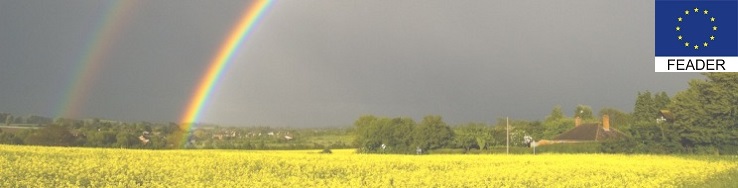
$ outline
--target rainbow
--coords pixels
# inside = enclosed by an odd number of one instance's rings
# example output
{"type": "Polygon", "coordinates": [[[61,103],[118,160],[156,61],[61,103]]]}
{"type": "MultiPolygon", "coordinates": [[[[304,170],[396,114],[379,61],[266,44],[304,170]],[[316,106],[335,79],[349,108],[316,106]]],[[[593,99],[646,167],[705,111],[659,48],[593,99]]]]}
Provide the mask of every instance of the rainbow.
{"type": "Polygon", "coordinates": [[[124,16],[126,13],[130,13],[131,8],[134,7],[134,1],[124,0],[108,1],[105,7],[105,14],[93,32],[94,34],[89,42],[85,45],[83,58],[79,64],[71,81],[71,85],[61,101],[62,104],[58,105],[57,117],[72,118],[78,118],[80,112],[80,108],[82,108],[92,86],[102,68],[103,60],[110,50],[110,46],[117,40],[116,36],[120,36],[119,33],[121,29],[128,21],[129,17],[124,16]]]}
{"type": "MultiPolygon", "coordinates": [[[[192,128],[194,124],[198,119],[202,109],[209,97],[215,85],[222,75],[223,71],[231,61],[234,54],[258,22],[265,12],[271,5],[274,0],[257,0],[247,6],[241,18],[220,47],[216,55],[212,60],[194,92],[192,97],[187,106],[181,118],[180,128],[187,134],[192,128]]],[[[183,143],[187,141],[187,137],[183,137],[183,143]]]]}

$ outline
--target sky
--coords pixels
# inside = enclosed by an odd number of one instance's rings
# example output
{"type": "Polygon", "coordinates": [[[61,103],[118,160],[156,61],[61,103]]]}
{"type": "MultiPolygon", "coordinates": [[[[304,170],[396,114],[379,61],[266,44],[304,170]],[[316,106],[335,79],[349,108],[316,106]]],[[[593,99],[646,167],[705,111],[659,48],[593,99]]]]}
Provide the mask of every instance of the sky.
{"type": "MultiPolygon", "coordinates": [[[[447,123],[484,122],[493,123],[500,117],[534,120],[544,119],[554,106],[561,106],[569,117],[577,105],[590,105],[596,112],[604,106],[631,112],[638,91],[667,92],[670,96],[687,88],[689,79],[703,79],[697,73],[655,73],[653,68],[654,48],[654,2],[633,0],[615,1],[570,0],[558,1],[362,1],[316,0],[311,1],[276,1],[264,14],[234,54],[203,108],[199,122],[233,126],[266,126],[299,127],[350,126],[360,115],[400,116],[418,119],[430,114],[441,115],[447,123]]],[[[17,115],[66,116],[133,121],[176,122],[180,119],[207,67],[250,2],[232,1],[164,0],[153,1],[24,0],[0,0],[0,111],[17,115]]]]}

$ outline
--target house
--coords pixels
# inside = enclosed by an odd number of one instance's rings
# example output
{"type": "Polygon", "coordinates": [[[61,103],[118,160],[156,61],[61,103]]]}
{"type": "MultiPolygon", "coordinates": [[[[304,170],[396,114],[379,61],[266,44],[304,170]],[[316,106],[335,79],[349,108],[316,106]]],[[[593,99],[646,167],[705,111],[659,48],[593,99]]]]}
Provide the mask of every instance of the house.
{"type": "Polygon", "coordinates": [[[237,135],[235,131],[231,130],[227,130],[225,131],[221,131],[223,132],[213,134],[212,137],[213,139],[218,138],[216,139],[223,140],[225,138],[235,138],[237,135]]]}
{"type": "Polygon", "coordinates": [[[141,143],[145,145],[149,143],[150,141],[150,132],[148,131],[143,131],[141,135],[138,138],[141,143]]]}
{"type": "Polygon", "coordinates": [[[141,141],[141,143],[145,145],[149,143],[150,141],[150,139],[149,139],[143,135],[141,135],[137,138],[141,141]]]}
{"type": "Polygon", "coordinates": [[[663,109],[659,111],[659,113],[660,117],[656,120],[658,124],[659,123],[665,122],[669,123],[673,123],[674,119],[674,116],[669,110],[663,109]]]}
{"type": "Polygon", "coordinates": [[[596,142],[608,140],[613,140],[623,138],[625,135],[619,131],[610,127],[609,115],[603,115],[602,122],[598,123],[590,123],[582,124],[580,119],[578,116],[575,120],[575,127],[572,129],[561,134],[557,136],[552,140],[542,140],[538,141],[538,145],[544,145],[562,143],[573,143],[596,142]]]}

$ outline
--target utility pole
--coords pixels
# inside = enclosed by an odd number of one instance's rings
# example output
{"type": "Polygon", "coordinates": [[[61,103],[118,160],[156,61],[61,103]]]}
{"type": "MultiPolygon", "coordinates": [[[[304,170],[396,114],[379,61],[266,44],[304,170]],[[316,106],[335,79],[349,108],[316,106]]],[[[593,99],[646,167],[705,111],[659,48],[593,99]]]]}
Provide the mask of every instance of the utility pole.
{"type": "Polygon", "coordinates": [[[506,143],[506,154],[509,154],[509,128],[510,130],[509,121],[509,117],[506,117],[506,133],[507,131],[506,136],[507,134],[506,143]]]}

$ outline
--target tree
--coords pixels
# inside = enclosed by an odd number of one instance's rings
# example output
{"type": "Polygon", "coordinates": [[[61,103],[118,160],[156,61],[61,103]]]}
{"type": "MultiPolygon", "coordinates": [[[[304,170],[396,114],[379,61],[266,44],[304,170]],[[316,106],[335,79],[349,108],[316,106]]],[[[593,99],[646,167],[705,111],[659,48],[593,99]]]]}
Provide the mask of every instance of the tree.
{"type": "Polygon", "coordinates": [[[447,146],[451,142],[454,135],[450,127],[442,120],[441,116],[435,115],[436,116],[430,115],[424,117],[420,124],[417,125],[413,131],[413,138],[416,146],[422,148],[426,150],[436,149],[447,146]]]}
{"type": "Polygon", "coordinates": [[[14,118],[12,115],[7,115],[5,121],[6,126],[10,126],[13,122],[14,118]]]}
{"type": "Polygon", "coordinates": [[[206,132],[205,131],[201,129],[196,129],[198,130],[193,131],[193,136],[198,140],[203,140],[207,138],[206,132]]]}
{"type": "Polygon", "coordinates": [[[579,117],[583,120],[590,120],[594,119],[591,107],[584,105],[578,105],[574,111],[575,117],[579,117]]]}
{"type": "Polygon", "coordinates": [[[11,115],[8,113],[0,113],[0,120],[7,120],[7,117],[11,115]]]}
{"type": "MultiPolygon", "coordinates": [[[[493,135],[495,142],[491,145],[501,144],[505,143],[507,138],[506,134],[507,134],[506,126],[509,122],[510,128],[510,143],[512,146],[516,146],[523,142],[523,138],[526,136],[530,136],[535,139],[542,139],[546,128],[541,122],[537,121],[516,120],[514,119],[498,118],[497,123],[494,127],[493,131],[493,135]]],[[[567,119],[563,117],[554,119],[548,118],[548,122],[554,122],[561,121],[567,119]]]]}
{"type": "Polygon", "coordinates": [[[631,122],[629,114],[626,113],[614,108],[604,107],[599,111],[599,116],[601,117],[604,115],[608,115],[610,120],[610,127],[618,129],[622,131],[626,131],[630,127],[629,124],[631,122]]]}
{"type": "Polygon", "coordinates": [[[561,134],[573,128],[574,128],[574,120],[570,118],[563,118],[565,119],[561,119],[553,121],[547,121],[543,123],[544,131],[542,137],[542,139],[552,139],[561,134]]]}
{"type": "Polygon", "coordinates": [[[369,115],[360,117],[354,124],[356,131],[355,143],[359,148],[359,152],[370,153],[410,153],[414,152],[413,141],[412,134],[416,123],[410,118],[404,118],[400,117],[394,118],[380,118],[369,115]]]}
{"type": "Polygon", "coordinates": [[[187,147],[190,142],[189,134],[189,132],[186,127],[190,127],[193,125],[190,123],[183,123],[179,125],[175,123],[170,123],[167,127],[166,129],[168,133],[166,139],[167,147],[172,149],[183,148],[187,147]]]}
{"type": "Polygon", "coordinates": [[[647,91],[643,93],[639,92],[635,103],[633,114],[633,120],[636,122],[643,122],[641,121],[649,122],[654,121],[658,113],[658,109],[650,91],[647,91]]]}
{"type": "Polygon", "coordinates": [[[388,147],[384,152],[391,153],[412,153],[415,151],[415,147],[412,147],[413,143],[413,137],[412,133],[416,125],[413,119],[409,118],[396,117],[391,119],[387,118],[378,126],[380,135],[376,136],[388,147]]]}
{"type": "Polygon", "coordinates": [[[366,115],[362,116],[354,122],[355,130],[356,135],[354,143],[355,145],[359,146],[359,150],[362,152],[371,152],[376,151],[377,148],[381,146],[381,142],[376,138],[376,127],[375,122],[379,120],[378,118],[372,115],[366,115]]]}
{"type": "Polygon", "coordinates": [[[118,147],[129,148],[139,145],[139,141],[136,135],[131,133],[127,131],[120,131],[116,136],[116,144],[118,147]]]}
{"type": "MultiPolygon", "coordinates": [[[[666,109],[668,104],[670,103],[670,99],[666,92],[661,92],[657,94],[656,95],[655,93],[653,98],[656,112],[655,116],[656,115],[658,114],[658,110],[666,109]]],[[[652,118],[656,118],[658,117],[654,117],[652,118]]]]}
{"type": "Polygon", "coordinates": [[[76,138],[64,127],[59,125],[51,124],[34,132],[26,137],[25,143],[34,145],[57,146],[72,146],[76,138]]]}
{"type": "Polygon", "coordinates": [[[675,118],[675,122],[669,127],[677,132],[679,139],[679,143],[689,152],[705,152],[710,153],[715,152],[736,154],[738,151],[738,104],[738,73],[703,73],[708,78],[705,80],[693,80],[689,82],[689,88],[676,94],[668,107],[671,111],[675,118]]]}
{"type": "Polygon", "coordinates": [[[20,138],[11,133],[4,132],[0,131],[0,144],[9,144],[14,145],[19,144],[23,144],[23,140],[20,138]]]}
{"type": "Polygon", "coordinates": [[[476,143],[476,139],[472,132],[465,129],[461,127],[456,127],[458,128],[454,128],[455,133],[454,142],[458,148],[459,147],[464,148],[465,151],[469,151],[476,143]]]}
{"type": "Polygon", "coordinates": [[[420,124],[416,124],[414,120],[410,118],[400,117],[393,118],[377,117],[370,115],[364,115],[354,122],[355,132],[355,139],[354,144],[359,147],[358,151],[365,153],[404,153],[406,154],[415,153],[417,147],[427,150],[445,147],[453,141],[454,133],[448,125],[442,120],[441,116],[436,116],[430,115],[424,117],[420,124]]]}
{"type": "MultiPolygon", "coordinates": [[[[571,118],[565,118],[561,112],[560,106],[556,106],[552,111],[551,115],[548,116],[541,126],[540,126],[535,129],[530,130],[530,133],[534,133],[534,135],[529,135],[534,137],[534,139],[552,139],[562,133],[574,127],[574,120],[571,118]],[[561,113],[561,116],[557,115],[561,113]]],[[[582,105],[578,105],[574,113],[576,117],[580,117],[584,119],[583,115],[590,118],[592,118],[591,108],[587,106],[582,105]]]]}
{"type": "Polygon", "coordinates": [[[92,130],[94,131],[89,131],[85,134],[87,135],[86,146],[97,147],[112,147],[116,142],[117,144],[117,134],[111,131],[102,131],[92,130]]]}
{"type": "Polygon", "coordinates": [[[480,150],[484,149],[488,149],[488,147],[494,140],[493,133],[491,127],[486,124],[482,123],[469,123],[459,126],[455,129],[457,138],[456,142],[466,149],[467,151],[476,145],[480,150]]]}
{"type": "Polygon", "coordinates": [[[562,111],[561,106],[555,106],[552,110],[550,115],[546,117],[545,121],[554,121],[559,120],[565,118],[565,117],[562,111]]]}

